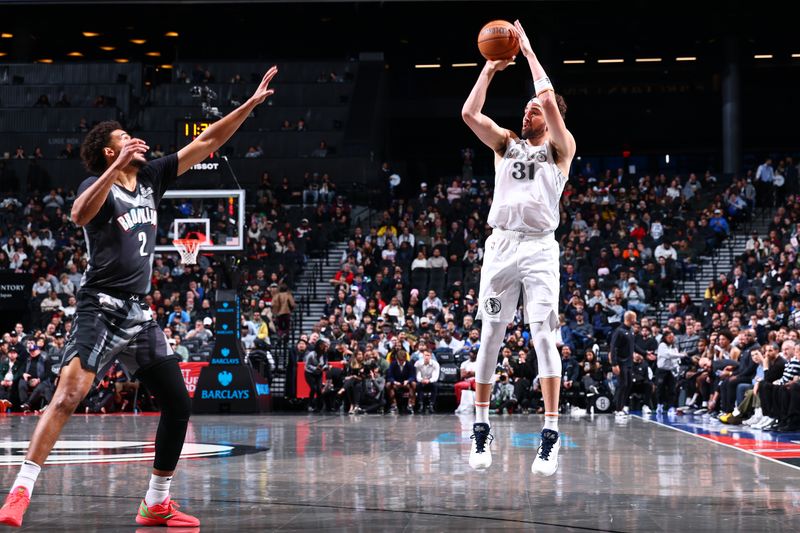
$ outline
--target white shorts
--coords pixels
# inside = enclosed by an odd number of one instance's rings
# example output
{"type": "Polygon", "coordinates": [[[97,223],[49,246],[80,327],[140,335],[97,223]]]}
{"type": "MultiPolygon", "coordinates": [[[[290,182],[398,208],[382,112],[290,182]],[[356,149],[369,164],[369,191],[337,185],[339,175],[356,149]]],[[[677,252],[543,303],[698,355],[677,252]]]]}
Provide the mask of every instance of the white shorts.
{"type": "Polygon", "coordinates": [[[560,284],[559,261],[559,246],[552,233],[542,236],[496,229],[486,240],[483,264],[481,271],[478,318],[486,321],[509,323],[513,320],[519,298],[520,288],[524,287],[524,310],[527,323],[543,322],[548,323],[552,329],[558,326],[558,308],[560,284]]]}

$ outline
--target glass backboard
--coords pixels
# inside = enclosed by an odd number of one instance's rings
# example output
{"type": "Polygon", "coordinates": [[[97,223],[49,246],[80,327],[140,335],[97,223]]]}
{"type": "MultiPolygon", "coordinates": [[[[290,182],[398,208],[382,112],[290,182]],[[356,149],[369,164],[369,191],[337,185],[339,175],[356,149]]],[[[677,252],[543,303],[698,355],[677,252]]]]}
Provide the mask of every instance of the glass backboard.
{"type": "Polygon", "coordinates": [[[245,191],[240,189],[200,189],[196,190],[167,190],[158,208],[158,238],[155,252],[177,252],[171,240],[178,238],[198,238],[204,241],[199,253],[210,252],[232,252],[244,250],[245,191]]]}

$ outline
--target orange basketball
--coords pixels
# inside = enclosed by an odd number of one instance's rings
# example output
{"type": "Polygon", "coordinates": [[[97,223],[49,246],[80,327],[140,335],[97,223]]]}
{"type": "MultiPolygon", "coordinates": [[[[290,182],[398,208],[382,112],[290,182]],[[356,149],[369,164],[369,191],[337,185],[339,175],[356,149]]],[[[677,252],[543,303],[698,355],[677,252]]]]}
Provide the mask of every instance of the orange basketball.
{"type": "Polygon", "coordinates": [[[503,20],[496,20],[488,23],[480,30],[477,41],[480,52],[485,59],[492,60],[509,59],[516,55],[519,51],[519,43],[515,33],[511,30],[514,28],[512,24],[503,20]]]}

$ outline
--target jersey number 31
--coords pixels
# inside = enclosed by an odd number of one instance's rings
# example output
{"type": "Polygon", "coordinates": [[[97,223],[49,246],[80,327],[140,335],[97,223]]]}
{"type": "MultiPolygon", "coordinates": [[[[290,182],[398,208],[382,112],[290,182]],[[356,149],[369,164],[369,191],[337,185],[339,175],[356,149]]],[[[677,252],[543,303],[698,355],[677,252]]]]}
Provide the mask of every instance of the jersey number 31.
{"type": "Polygon", "coordinates": [[[518,161],[513,164],[513,170],[510,176],[514,179],[521,180],[526,179],[533,180],[535,176],[535,163],[531,162],[526,165],[524,162],[518,161]]]}

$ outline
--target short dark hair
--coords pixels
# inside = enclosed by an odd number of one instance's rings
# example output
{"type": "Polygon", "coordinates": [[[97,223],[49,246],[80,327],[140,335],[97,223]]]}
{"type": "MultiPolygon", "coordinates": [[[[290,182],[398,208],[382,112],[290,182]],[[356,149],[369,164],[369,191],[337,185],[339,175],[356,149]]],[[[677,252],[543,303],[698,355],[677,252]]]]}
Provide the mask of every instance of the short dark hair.
{"type": "Polygon", "coordinates": [[[565,117],[567,110],[567,106],[565,101],[562,95],[561,95],[557,93],[555,95],[557,105],[560,113],[562,117],[562,121],[565,117]]]}
{"type": "Polygon", "coordinates": [[[80,154],[84,165],[88,171],[95,173],[99,175],[106,171],[107,165],[103,151],[103,149],[109,145],[111,137],[112,131],[124,129],[118,121],[103,121],[92,128],[86,136],[80,148],[80,154]]]}
{"type": "MultiPolygon", "coordinates": [[[[563,96],[557,93],[554,93],[558,109],[563,120],[565,120],[567,110],[567,106],[563,96]]],[[[533,95],[531,99],[536,98],[536,95],[533,95]]]]}

